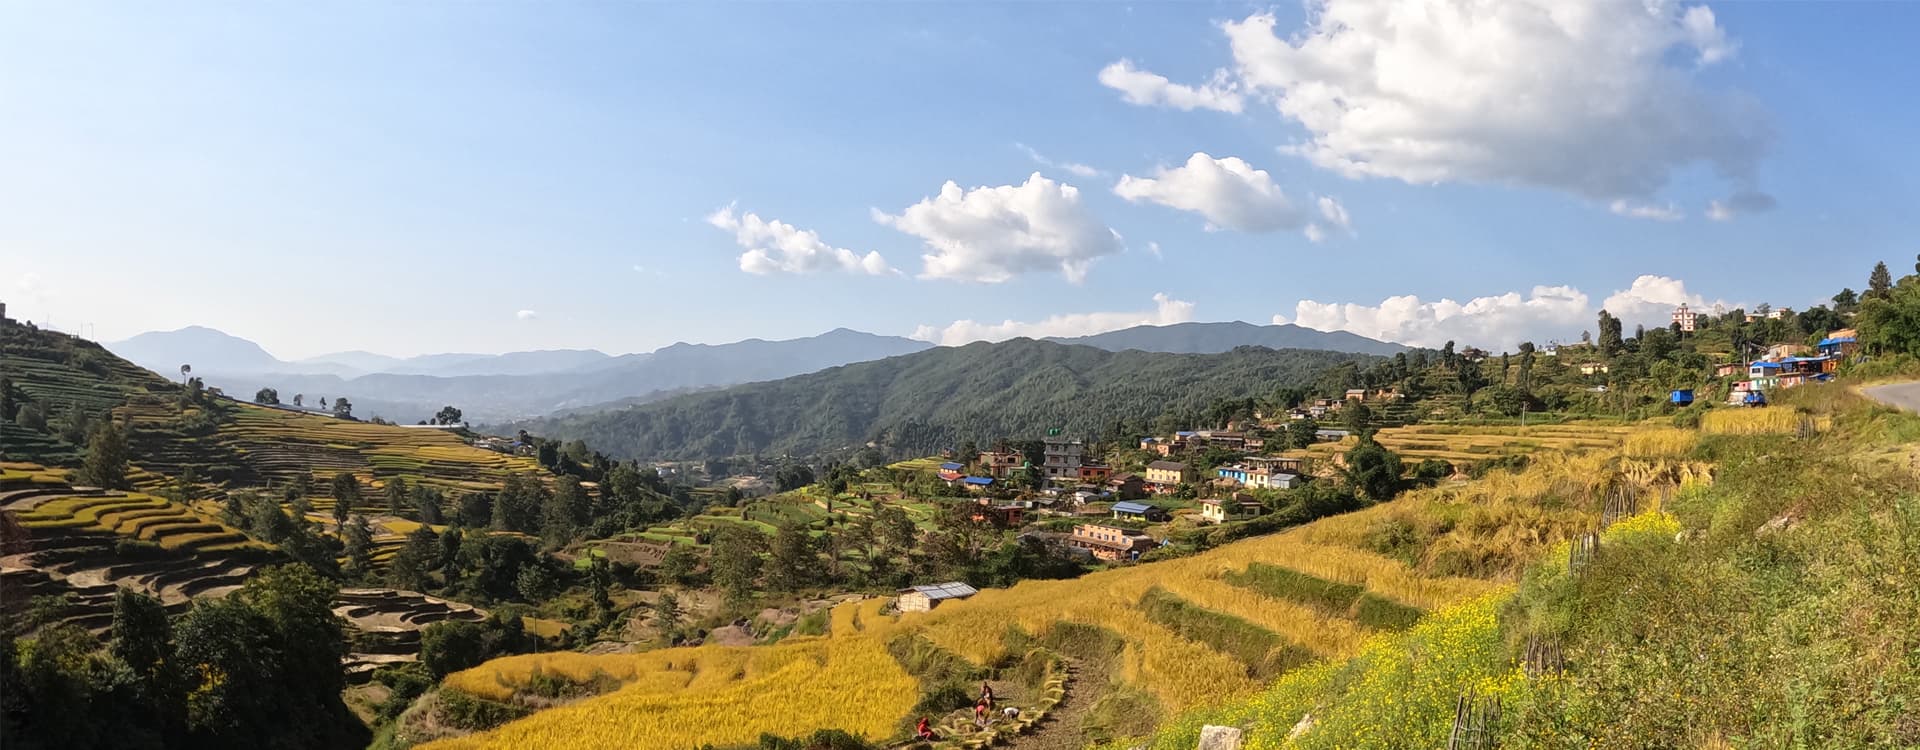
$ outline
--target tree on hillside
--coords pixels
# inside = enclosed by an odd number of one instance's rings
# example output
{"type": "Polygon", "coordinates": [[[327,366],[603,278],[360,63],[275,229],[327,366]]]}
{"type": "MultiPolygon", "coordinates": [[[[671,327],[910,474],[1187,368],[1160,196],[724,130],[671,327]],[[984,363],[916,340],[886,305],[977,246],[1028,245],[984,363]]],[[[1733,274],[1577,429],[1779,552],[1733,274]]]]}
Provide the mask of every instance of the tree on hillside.
{"type": "Polygon", "coordinates": [[[434,418],[434,424],[441,425],[456,425],[462,423],[462,411],[451,405],[447,405],[440,409],[436,414],[434,418]]]}
{"type": "Polygon", "coordinates": [[[356,475],[342,470],[333,477],[331,492],[334,502],[332,513],[339,530],[343,531],[346,520],[361,497],[360,487],[356,475]]]}
{"type": "Polygon", "coordinates": [[[1309,448],[1317,441],[1318,425],[1313,419],[1296,419],[1289,422],[1286,428],[1287,447],[1298,450],[1309,448]]]}
{"type": "Polygon", "coordinates": [[[1857,320],[1860,331],[1861,342],[1871,354],[1901,354],[1920,357],[1920,278],[1910,277],[1881,297],[1870,299],[1863,303],[1857,320]]]}
{"type": "Polygon", "coordinates": [[[437,565],[441,549],[438,536],[431,527],[423,524],[409,534],[406,544],[392,557],[387,574],[387,583],[397,588],[415,591],[427,591],[430,583],[429,574],[437,565]]]}
{"type": "Polygon", "coordinates": [[[1599,333],[1598,346],[1603,356],[1610,357],[1621,351],[1624,347],[1621,321],[1604,309],[1599,312],[1598,323],[1598,329],[1599,333]]]}
{"type": "Polygon", "coordinates": [[[364,515],[355,514],[343,526],[340,531],[347,560],[344,570],[348,577],[354,579],[362,579],[372,572],[372,559],[373,543],[371,526],[364,515]]]}
{"type": "Polygon", "coordinates": [[[1865,299],[1873,299],[1884,298],[1892,286],[1892,279],[1888,268],[1884,262],[1878,262],[1874,267],[1870,275],[1865,299]]]}
{"type": "Polygon", "coordinates": [[[770,545],[770,560],[767,568],[768,588],[780,591],[797,591],[818,581],[819,553],[818,547],[805,527],[790,522],[781,525],[774,535],[770,545]]]}
{"type": "Polygon", "coordinates": [[[714,583],[727,596],[728,600],[737,604],[747,602],[755,589],[762,565],[759,551],[766,539],[759,533],[728,524],[717,531],[711,546],[710,566],[714,583]]]}
{"type": "Polygon", "coordinates": [[[190,364],[181,364],[179,368],[183,381],[183,384],[187,382],[190,374],[192,371],[190,364]]]}
{"type": "Polygon", "coordinates": [[[141,702],[153,709],[152,724],[171,723],[178,720],[183,695],[178,691],[179,681],[173,660],[172,626],[165,608],[159,600],[127,588],[118,588],[115,593],[109,653],[133,673],[141,702]]]}
{"type": "Polygon", "coordinates": [[[424,524],[439,524],[444,523],[444,514],[442,509],[444,500],[442,493],[437,489],[424,485],[418,485],[412,488],[410,500],[415,510],[417,520],[424,524]]]}
{"type": "Polygon", "coordinates": [[[1381,445],[1370,437],[1363,436],[1359,444],[1346,454],[1346,477],[1349,484],[1370,500],[1382,503],[1393,498],[1402,485],[1402,464],[1398,456],[1381,445]]]}
{"type": "Polygon", "coordinates": [[[129,489],[126,475],[128,470],[129,450],[126,437],[119,427],[109,418],[95,427],[88,442],[88,448],[81,474],[83,480],[94,486],[109,490],[122,490],[129,489]]]}
{"type": "Polygon", "coordinates": [[[335,400],[332,411],[334,416],[341,419],[350,419],[352,415],[352,403],[345,397],[340,397],[335,400]]]}
{"type": "Polygon", "coordinates": [[[1357,398],[1346,402],[1341,411],[1343,425],[1348,432],[1357,436],[1366,434],[1368,426],[1372,418],[1372,410],[1357,398]]]}
{"type": "Polygon", "coordinates": [[[387,482],[383,488],[383,494],[386,500],[389,513],[396,515],[403,514],[409,503],[410,495],[408,484],[403,477],[395,476],[387,482]]]}
{"type": "Polygon", "coordinates": [[[327,408],[327,401],[326,397],[322,396],[319,400],[319,406],[322,410],[327,408]]]}
{"type": "Polygon", "coordinates": [[[1855,292],[1850,288],[1843,288],[1840,292],[1834,295],[1831,299],[1834,304],[1835,311],[1843,314],[1853,312],[1857,307],[1859,300],[1855,292]]]}
{"type": "Polygon", "coordinates": [[[304,394],[300,393],[296,393],[292,399],[292,403],[296,408],[301,407],[304,399],[304,394]]]}
{"type": "Polygon", "coordinates": [[[269,387],[263,387],[257,391],[254,397],[254,402],[259,404],[276,405],[281,404],[276,389],[269,387]]]}

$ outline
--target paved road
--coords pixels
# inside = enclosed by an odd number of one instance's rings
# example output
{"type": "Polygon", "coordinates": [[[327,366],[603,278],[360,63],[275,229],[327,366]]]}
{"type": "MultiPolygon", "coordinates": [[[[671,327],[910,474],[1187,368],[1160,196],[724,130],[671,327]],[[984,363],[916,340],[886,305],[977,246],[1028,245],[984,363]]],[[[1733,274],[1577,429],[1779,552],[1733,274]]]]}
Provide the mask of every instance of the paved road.
{"type": "Polygon", "coordinates": [[[1863,389],[1866,395],[1887,404],[1911,411],[1920,412],[1920,382],[1911,382],[1870,387],[1863,389]]]}

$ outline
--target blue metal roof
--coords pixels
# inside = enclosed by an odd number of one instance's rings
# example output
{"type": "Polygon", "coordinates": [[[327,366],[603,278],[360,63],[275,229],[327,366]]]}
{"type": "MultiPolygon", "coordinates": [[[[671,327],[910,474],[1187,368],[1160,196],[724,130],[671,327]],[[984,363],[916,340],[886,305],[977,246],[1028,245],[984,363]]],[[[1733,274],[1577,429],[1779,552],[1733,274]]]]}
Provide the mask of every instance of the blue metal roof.
{"type": "Polygon", "coordinates": [[[963,464],[955,462],[948,462],[940,465],[941,470],[956,471],[964,468],[963,464]]]}
{"type": "Polygon", "coordinates": [[[978,485],[982,486],[989,485],[994,481],[991,477],[980,477],[970,476],[964,478],[963,482],[967,484],[978,485]]]}
{"type": "Polygon", "coordinates": [[[1193,436],[1197,433],[1193,431],[1177,431],[1174,435],[1181,436],[1193,436]]]}
{"type": "Polygon", "coordinates": [[[1818,342],[1818,346],[1827,346],[1845,343],[1857,343],[1856,337],[1839,337],[1837,338],[1830,338],[1824,339],[1818,342]]]}
{"type": "Polygon", "coordinates": [[[1147,504],[1135,502],[1120,502],[1114,504],[1112,508],[1114,512],[1134,514],[1143,514],[1156,509],[1154,506],[1147,504]]]}
{"type": "Polygon", "coordinates": [[[1759,367],[1765,369],[1777,369],[1781,366],[1778,362],[1763,361],[1756,361],[1751,364],[1751,367],[1759,367]]]}

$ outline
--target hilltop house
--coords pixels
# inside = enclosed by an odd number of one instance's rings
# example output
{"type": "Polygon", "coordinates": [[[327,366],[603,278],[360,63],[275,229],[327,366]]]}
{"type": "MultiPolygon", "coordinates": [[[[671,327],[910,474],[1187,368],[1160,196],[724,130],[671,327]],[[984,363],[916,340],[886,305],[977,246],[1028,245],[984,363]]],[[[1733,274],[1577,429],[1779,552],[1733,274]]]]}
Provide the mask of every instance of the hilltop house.
{"type": "Polygon", "coordinates": [[[967,490],[971,492],[981,492],[991,489],[995,480],[990,477],[967,476],[961,480],[967,490]]]}
{"type": "Polygon", "coordinates": [[[1077,481],[1080,477],[1079,471],[1082,464],[1084,447],[1081,441],[1057,436],[1044,438],[1044,458],[1043,467],[1044,475],[1048,480],[1077,481]]]}
{"type": "Polygon", "coordinates": [[[1080,524],[1066,541],[1071,548],[1086,550],[1096,558],[1109,561],[1120,561],[1136,559],[1140,554],[1153,546],[1152,539],[1144,534],[1101,524],[1080,524]]]}
{"type": "Polygon", "coordinates": [[[940,465],[938,473],[939,478],[945,481],[950,485],[959,482],[964,476],[964,465],[956,462],[947,462],[940,465]]]}
{"type": "Polygon", "coordinates": [[[1193,471],[1186,463],[1173,461],[1155,461],[1146,466],[1146,481],[1150,486],[1150,490],[1156,492],[1169,492],[1179,484],[1191,481],[1193,477],[1193,471]]]}
{"type": "Polygon", "coordinates": [[[1113,504],[1111,511],[1114,519],[1121,519],[1142,520],[1152,522],[1166,521],[1170,517],[1165,510],[1154,505],[1131,501],[1124,501],[1113,504]]]}
{"type": "Polygon", "coordinates": [[[1111,475],[1105,482],[1106,487],[1122,499],[1132,499],[1142,497],[1147,494],[1146,483],[1139,475],[1128,473],[1111,475]]]}
{"type": "Polygon", "coordinates": [[[1021,467],[1025,461],[1024,455],[1016,451],[987,451],[980,454],[979,461],[985,474],[990,477],[1000,479],[1005,479],[1015,470],[1021,467]]]}
{"type": "Polygon", "coordinates": [[[1258,501],[1237,493],[1232,498],[1206,498],[1202,500],[1202,518],[1215,523],[1224,523],[1230,521],[1256,517],[1266,512],[1266,507],[1258,501]]]}
{"type": "Polygon", "coordinates": [[[1696,330],[1699,314],[1695,311],[1690,309],[1687,304],[1682,303],[1672,312],[1671,319],[1673,324],[1678,325],[1682,332],[1692,332],[1696,330]]]}
{"type": "Polygon", "coordinates": [[[1277,489],[1290,489],[1299,485],[1301,479],[1295,474],[1275,471],[1264,467],[1255,467],[1244,464],[1237,464],[1218,467],[1215,472],[1219,478],[1230,480],[1250,488],[1277,489]]]}
{"type": "Polygon", "coordinates": [[[916,586],[901,590],[896,600],[896,607],[902,612],[920,612],[929,611],[946,601],[966,599],[978,593],[977,589],[963,582],[948,582],[939,584],[916,586]]]}
{"type": "Polygon", "coordinates": [[[1104,481],[1111,475],[1111,468],[1103,464],[1082,463],[1078,468],[1078,482],[1092,482],[1096,483],[1104,481]]]}
{"type": "Polygon", "coordinates": [[[1348,401],[1364,401],[1368,392],[1363,388],[1347,389],[1342,399],[1348,401]]]}

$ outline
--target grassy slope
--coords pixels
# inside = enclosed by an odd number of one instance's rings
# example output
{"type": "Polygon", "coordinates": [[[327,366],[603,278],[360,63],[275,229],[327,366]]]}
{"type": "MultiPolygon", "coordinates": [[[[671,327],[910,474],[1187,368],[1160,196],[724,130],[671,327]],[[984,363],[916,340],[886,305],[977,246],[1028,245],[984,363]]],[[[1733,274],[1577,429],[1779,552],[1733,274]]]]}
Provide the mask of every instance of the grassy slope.
{"type": "MultiPolygon", "coordinates": [[[[1030,581],[943,606],[930,614],[905,616],[892,626],[984,666],[1014,655],[1010,629],[1041,637],[1069,622],[1094,626],[1116,636],[1122,647],[1110,671],[1081,675],[1078,689],[1097,693],[1106,681],[1139,704],[1141,714],[1173,713],[1259,694],[1266,679],[1311,657],[1344,659],[1406,627],[1404,611],[1443,609],[1511,588],[1521,566],[1579,530],[1593,526],[1609,486],[1669,481],[1696,468],[1663,456],[1633,457],[1610,449],[1578,454],[1542,453],[1528,470],[1413,492],[1399,501],[1270,536],[1242,541],[1189,557],[1098,572],[1070,581],[1030,581]],[[1257,586],[1238,574],[1256,563],[1293,571],[1296,591],[1257,586]],[[1347,597],[1330,605],[1330,590],[1347,597]],[[1405,516],[1421,520],[1403,528],[1405,516]]],[[[645,719],[698,727],[716,716],[753,714],[753,706],[728,704],[719,691],[740,681],[723,681],[685,694],[659,688],[680,678],[633,667],[634,657],[588,657],[570,654],[509,657],[451,678],[447,685],[513,701],[535,666],[585,675],[601,670],[637,687],[515,722],[497,732],[473,736],[452,747],[506,747],[539,738],[561,747],[666,747],[635,741],[642,726],[611,707],[643,705],[629,690],[645,694],[644,707],[661,714],[645,719]],[[563,730],[587,717],[597,723],[570,736],[563,730]]],[[[790,733],[839,725],[844,701],[832,701],[809,713],[799,709],[784,718],[790,733]]],[[[646,659],[676,666],[703,659],[711,648],[653,651],[646,659]]],[[[875,640],[828,655],[819,668],[838,675],[835,659],[864,658],[881,645],[875,640]]],[[[680,736],[685,742],[739,742],[722,723],[708,735],[680,736]]],[[[874,679],[892,679],[893,672],[868,661],[874,679]]],[[[1287,673],[1310,674],[1321,666],[1287,673]]],[[[750,669],[739,680],[755,680],[750,669]]]]}
{"type": "Polygon", "coordinates": [[[1496,728],[1502,747],[1920,747],[1920,548],[1920,477],[1914,474],[1920,419],[1872,405],[1836,385],[1784,391],[1787,409],[1724,413],[1687,453],[1687,459],[1716,465],[1714,482],[1692,481],[1661,508],[1615,524],[1605,533],[1597,562],[1575,575],[1560,552],[1530,567],[1522,583],[1429,617],[1407,633],[1378,638],[1358,658],[1294,672],[1252,698],[1197,710],[1165,728],[1152,747],[1189,749],[1204,722],[1245,726],[1252,748],[1444,747],[1458,697],[1469,688],[1502,699],[1505,717],[1496,728]],[[1516,662],[1528,640],[1559,645],[1569,665],[1562,674],[1529,678],[1516,662]],[[1830,429],[1800,438],[1800,422],[1830,429]],[[1310,713],[1309,729],[1287,739],[1310,713]]]}

